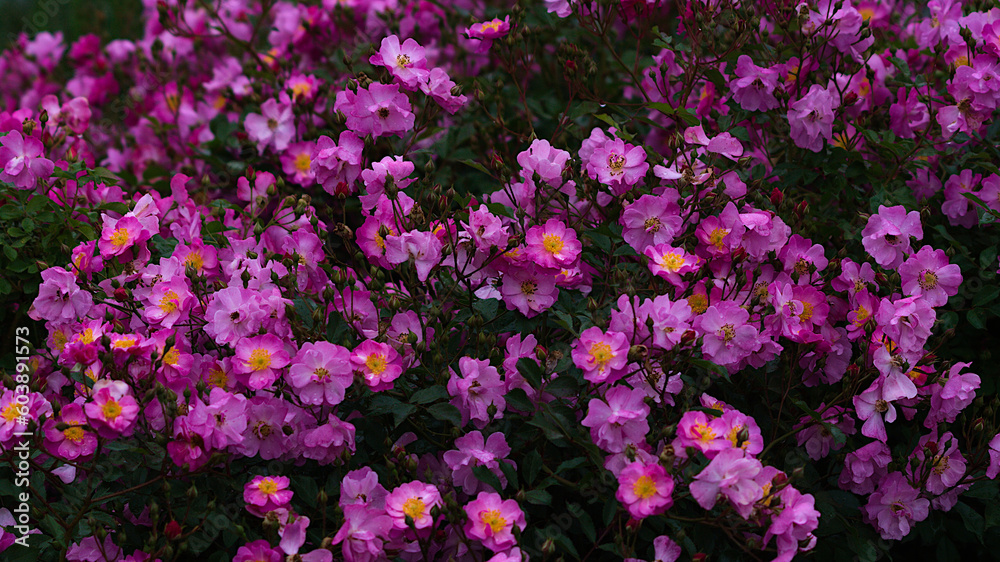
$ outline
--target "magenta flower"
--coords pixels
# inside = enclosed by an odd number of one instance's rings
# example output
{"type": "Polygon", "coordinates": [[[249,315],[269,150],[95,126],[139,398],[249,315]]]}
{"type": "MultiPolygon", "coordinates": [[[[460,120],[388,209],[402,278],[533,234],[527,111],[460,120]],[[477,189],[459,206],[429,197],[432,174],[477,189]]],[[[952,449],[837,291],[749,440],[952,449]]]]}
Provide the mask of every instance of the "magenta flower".
{"type": "Polygon", "coordinates": [[[570,156],[569,151],[554,148],[546,139],[534,139],[528,149],[518,154],[517,161],[521,167],[520,174],[525,182],[532,181],[536,173],[540,180],[552,186],[557,187],[563,184],[562,175],[570,156]]]}
{"type": "Polygon", "coordinates": [[[455,444],[458,449],[445,452],[442,458],[452,472],[453,482],[469,495],[475,494],[484,488],[484,484],[473,473],[472,468],[476,466],[484,466],[498,478],[502,486],[506,487],[507,479],[500,466],[500,462],[516,468],[514,461],[506,460],[511,451],[502,432],[493,433],[489,438],[484,440],[483,434],[478,431],[473,431],[455,440],[455,444]]]}
{"type": "Polygon", "coordinates": [[[248,138],[257,144],[259,154],[263,154],[264,150],[269,146],[273,146],[276,151],[281,152],[288,148],[295,135],[295,123],[291,104],[286,95],[281,97],[285,98],[280,102],[274,99],[269,99],[261,105],[261,114],[251,113],[246,116],[244,123],[248,138]]]}
{"type": "Polygon", "coordinates": [[[682,279],[683,275],[700,270],[702,260],[698,256],[688,253],[682,248],[676,248],[667,244],[659,244],[654,246],[647,246],[643,254],[650,259],[648,266],[653,274],[664,278],[676,287],[683,289],[686,285],[682,279]]]}
{"type": "Polygon", "coordinates": [[[23,137],[21,133],[15,130],[0,138],[0,181],[8,182],[19,188],[26,189],[34,189],[39,180],[47,180],[54,171],[54,163],[50,160],[43,157],[44,148],[41,141],[33,137],[23,137]]]}
{"type": "Polygon", "coordinates": [[[431,232],[415,230],[396,236],[385,236],[385,259],[391,264],[400,264],[412,260],[417,273],[418,280],[422,282],[427,281],[430,271],[441,262],[443,245],[441,241],[431,232]]]}
{"type": "Polygon", "coordinates": [[[382,39],[379,52],[370,57],[369,62],[374,65],[386,67],[393,77],[409,90],[417,90],[420,81],[426,78],[429,73],[424,48],[418,44],[416,40],[408,38],[401,44],[397,35],[391,35],[382,39]]]}
{"type": "Polygon", "coordinates": [[[486,547],[494,552],[503,552],[516,545],[516,541],[513,532],[515,526],[521,531],[525,530],[526,522],[523,512],[515,500],[503,500],[499,494],[488,492],[480,492],[475,499],[468,503],[464,508],[468,517],[464,528],[466,535],[480,541],[486,547]]]}
{"type": "Polygon", "coordinates": [[[606,333],[596,326],[583,331],[579,339],[573,342],[572,358],[577,367],[584,371],[584,378],[589,381],[598,384],[605,382],[613,383],[624,374],[623,370],[628,362],[627,357],[630,345],[625,335],[619,332],[610,331],[606,333]]]}
{"type": "Polygon", "coordinates": [[[710,459],[714,458],[720,451],[734,447],[727,438],[727,423],[720,417],[709,417],[706,413],[699,411],[688,411],[683,414],[677,426],[677,433],[672,445],[679,455],[686,457],[685,449],[692,448],[696,449],[710,459]]]}
{"type": "Polygon", "coordinates": [[[486,360],[480,360],[469,357],[463,357],[459,359],[460,376],[453,371],[447,385],[447,391],[453,397],[452,402],[462,413],[464,423],[471,419],[476,421],[476,425],[481,428],[494,419],[501,419],[506,408],[505,393],[505,385],[497,369],[486,360]],[[492,415],[488,412],[491,406],[496,410],[492,415]]]}
{"type": "Polygon", "coordinates": [[[333,545],[343,543],[342,552],[345,560],[352,562],[372,562],[385,559],[384,543],[389,540],[390,531],[393,527],[393,520],[381,510],[368,509],[365,505],[349,505],[344,507],[344,523],[332,540],[333,545]]]}
{"type": "Polygon", "coordinates": [[[930,468],[925,484],[924,489],[932,494],[939,495],[946,493],[956,486],[965,474],[966,470],[966,460],[958,449],[958,440],[949,432],[944,433],[938,439],[936,430],[929,434],[922,436],[910,457],[918,462],[916,471],[913,465],[907,465],[907,475],[915,481],[921,477],[924,469],[930,468]]]}
{"type": "MultiPolygon", "coordinates": [[[[590,177],[610,187],[613,193],[617,195],[622,195],[643,178],[649,169],[649,165],[646,161],[646,152],[642,147],[629,144],[618,138],[613,138],[594,148],[592,153],[585,160],[586,171],[590,177]]],[[[581,158],[584,158],[581,150],[581,158]]]]}
{"type": "Polygon", "coordinates": [[[665,195],[659,197],[647,194],[640,197],[634,202],[625,206],[619,222],[623,227],[623,236],[626,242],[639,253],[643,253],[649,245],[670,244],[674,238],[682,229],[683,220],[680,215],[680,209],[675,200],[665,195]]]}
{"type": "Polygon", "coordinates": [[[754,64],[752,58],[747,55],[742,55],[738,58],[735,70],[736,79],[730,80],[729,85],[734,99],[745,111],[767,111],[778,107],[779,103],[773,94],[779,80],[779,74],[777,70],[759,67],[754,64]]]}
{"type": "Polygon", "coordinates": [[[923,236],[919,213],[915,211],[907,212],[903,206],[887,207],[879,205],[878,213],[871,216],[862,232],[862,243],[865,249],[875,260],[881,266],[888,269],[895,269],[903,262],[904,256],[910,252],[910,236],[920,240],[923,236]]]}
{"type": "Polygon", "coordinates": [[[877,528],[883,539],[890,540],[900,540],[909,533],[912,524],[923,520],[928,516],[930,504],[929,500],[919,497],[919,491],[913,488],[900,472],[893,472],[882,480],[875,491],[869,497],[868,505],[863,506],[868,518],[877,528]]]}
{"type": "Polygon", "coordinates": [[[131,435],[139,413],[139,405],[131,394],[131,389],[124,381],[113,381],[109,379],[102,379],[96,383],[92,389],[92,401],[85,404],[84,409],[91,426],[95,428],[100,436],[109,439],[131,435]]]}
{"type": "Polygon", "coordinates": [[[887,473],[886,467],[893,460],[888,446],[880,441],[874,441],[858,449],[847,454],[839,480],[840,487],[857,494],[864,495],[870,494],[874,490],[875,486],[887,473]]]}
{"type": "Polygon", "coordinates": [[[189,411],[187,422],[188,429],[199,435],[207,448],[221,449],[243,442],[247,424],[247,398],[241,394],[233,394],[219,387],[213,387],[210,392],[208,405],[196,398],[189,411]]]}
{"type": "Polygon", "coordinates": [[[474,24],[466,29],[465,33],[469,38],[478,40],[478,44],[476,45],[475,52],[481,54],[488,52],[492,44],[493,40],[498,39],[506,35],[510,30],[510,16],[508,15],[502,20],[495,18],[489,21],[474,24]]]}
{"type": "Polygon", "coordinates": [[[970,363],[959,362],[954,364],[950,369],[942,384],[933,385],[930,403],[931,408],[925,421],[925,427],[934,428],[938,423],[945,422],[950,423],[954,421],[960,412],[973,402],[976,396],[976,390],[980,388],[981,380],[977,374],[971,373],[960,373],[960,371],[968,367],[970,363]]]}
{"type": "Polygon", "coordinates": [[[887,337],[898,344],[902,351],[916,353],[922,349],[931,333],[931,328],[936,318],[936,313],[929,303],[921,296],[908,297],[892,301],[887,298],[881,300],[875,318],[879,326],[887,337]]]}
{"type": "Polygon", "coordinates": [[[393,388],[393,383],[402,373],[403,369],[398,352],[391,345],[369,339],[355,348],[351,354],[350,360],[355,370],[360,372],[366,383],[372,391],[377,392],[393,388]]]}
{"type": "Polygon", "coordinates": [[[327,417],[327,422],[314,428],[303,431],[301,435],[302,456],[316,461],[322,465],[332,464],[345,458],[345,454],[353,454],[356,450],[356,429],[353,424],[340,420],[335,414],[331,413],[327,417]]]}
{"type": "Polygon", "coordinates": [[[62,459],[73,460],[82,457],[86,458],[93,454],[97,446],[97,436],[92,432],[82,427],[89,424],[83,408],[79,403],[74,402],[62,407],[60,414],[60,422],[67,425],[66,429],[59,431],[56,427],[57,423],[51,419],[47,420],[44,427],[45,446],[48,451],[62,459]]]}
{"type": "Polygon", "coordinates": [[[336,95],[335,110],[343,112],[347,118],[347,128],[362,136],[370,134],[376,137],[390,134],[401,135],[413,128],[416,116],[412,113],[410,102],[406,95],[400,92],[398,84],[386,85],[373,82],[368,88],[358,88],[356,95],[350,90],[342,90],[336,95]]]}
{"type": "Polygon", "coordinates": [[[778,554],[776,561],[790,561],[798,551],[809,551],[815,546],[817,539],[812,533],[818,526],[820,513],[815,509],[815,498],[809,494],[802,494],[792,486],[785,486],[775,496],[780,502],[780,509],[771,519],[771,523],[764,538],[764,543],[768,543],[772,536],[776,538],[778,554]]]}
{"type": "MultiPolygon", "coordinates": [[[[800,417],[799,426],[804,428],[795,435],[799,447],[805,446],[806,452],[812,460],[819,460],[829,455],[831,450],[839,450],[844,446],[844,442],[837,443],[835,437],[827,425],[834,426],[844,435],[851,435],[856,432],[854,419],[845,409],[837,406],[831,406],[822,412],[822,423],[816,423],[811,416],[800,417]]],[[[822,410],[826,405],[822,402],[816,411],[822,410]]]]}
{"type": "Polygon", "coordinates": [[[98,244],[101,256],[106,259],[121,255],[133,246],[146,242],[155,232],[148,231],[138,219],[130,213],[119,219],[115,220],[106,215],[102,215],[103,223],[102,234],[98,244]]]}
{"type": "Polygon", "coordinates": [[[994,480],[1000,472],[1000,432],[991,439],[988,445],[989,449],[989,463],[986,472],[987,477],[994,480]]]}
{"type": "Polygon", "coordinates": [[[897,102],[892,104],[889,109],[890,126],[895,135],[901,138],[915,138],[915,131],[923,131],[930,124],[930,116],[926,105],[920,102],[918,98],[918,88],[907,89],[901,86],[897,91],[897,102]]]}
{"type": "Polygon", "coordinates": [[[578,262],[582,248],[576,233],[572,228],[568,228],[564,222],[554,218],[546,221],[544,225],[538,225],[530,227],[525,236],[525,254],[528,259],[545,268],[556,269],[572,268],[578,262]]]}
{"type": "Polygon", "coordinates": [[[830,91],[817,84],[813,84],[805,95],[789,104],[787,116],[790,128],[790,135],[797,146],[815,152],[821,152],[826,142],[832,138],[832,128],[834,120],[834,109],[838,104],[830,91]]]}
{"type": "Polygon", "coordinates": [[[681,340],[684,334],[691,326],[691,320],[693,313],[687,300],[683,299],[676,301],[671,301],[667,295],[660,295],[651,301],[652,305],[649,312],[649,318],[652,322],[652,337],[654,346],[665,350],[673,349],[681,340]]]}
{"type": "Polygon", "coordinates": [[[270,544],[267,540],[261,539],[244,545],[239,547],[235,556],[232,562],[282,562],[284,558],[281,551],[271,548],[270,544]]]}
{"type": "Polygon", "coordinates": [[[763,490],[753,479],[762,469],[761,463],[756,459],[745,455],[743,450],[734,448],[721,451],[712,460],[694,479],[690,485],[691,495],[703,509],[709,510],[713,508],[720,494],[727,499],[746,518],[754,503],[763,498],[763,490]]]}
{"type": "Polygon", "coordinates": [[[412,526],[417,529],[424,529],[431,526],[434,522],[434,518],[430,512],[433,507],[443,508],[443,501],[439,492],[435,486],[417,481],[413,481],[401,485],[388,494],[385,501],[386,512],[390,517],[395,528],[400,529],[406,529],[412,526]]]}
{"type": "Polygon", "coordinates": [[[177,275],[157,283],[147,290],[137,289],[134,294],[146,305],[141,309],[142,317],[152,325],[157,325],[163,328],[171,328],[176,324],[186,319],[191,308],[197,300],[189,288],[190,283],[186,277],[181,275],[177,275]]]}
{"type": "Polygon", "coordinates": [[[93,305],[93,297],[90,293],[81,289],[76,282],[76,276],[60,267],[49,267],[41,272],[42,282],[39,287],[38,295],[32,304],[29,314],[32,319],[60,323],[86,317],[93,305]]]}
{"type": "Polygon", "coordinates": [[[290,479],[284,476],[255,476],[244,488],[244,499],[247,509],[250,513],[259,517],[264,517],[268,512],[280,509],[288,509],[294,493],[289,489],[290,479]]]}
{"type": "Polygon", "coordinates": [[[337,142],[325,135],[319,137],[311,155],[310,168],[316,180],[326,192],[332,195],[340,194],[349,195],[355,191],[353,184],[361,173],[362,153],[364,146],[363,142],[351,129],[341,132],[337,142]]]}
{"type": "Polygon", "coordinates": [[[591,436],[597,446],[608,452],[617,453],[625,450],[626,445],[644,441],[649,428],[646,417],[649,413],[649,406],[644,403],[645,393],[640,389],[632,389],[622,386],[617,386],[610,389],[603,399],[596,398],[589,401],[587,416],[580,422],[584,426],[590,428],[591,436]]]}
{"type": "Polygon", "coordinates": [[[757,328],[748,324],[749,313],[733,301],[723,301],[711,306],[694,320],[693,327],[703,336],[702,351],[707,359],[723,366],[733,366],[743,359],[760,349],[761,345],[757,328]]]}
{"type": "Polygon", "coordinates": [[[883,384],[884,378],[879,378],[867,389],[852,399],[858,419],[864,421],[861,432],[864,436],[876,439],[884,443],[888,440],[884,423],[892,423],[896,418],[896,411],[892,401],[886,398],[883,392],[883,384]]]}
{"type": "Polygon", "coordinates": [[[237,343],[235,351],[235,366],[237,374],[248,375],[246,382],[247,386],[254,390],[259,390],[270,387],[279,377],[282,369],[291,362],[291,358],[281,338],[271,334],[257,336],[244,338],[237,343]]]}
{"type": "Polygon", "coordinates": [[[344,347],[323,341],[304,343],[290,364],[287,378],[304,404],[317,405],[324,404],[334,406],[343,401],[346,389],[353,383],[353,371],[350,359],[350,352],[344,347]]]}
{"type": "Polygon", "coordinates": [[[378,480],[378,475],[369,467],[364,467],[346,473],[341,483],[339,504],[342,508],[351,505],[360,505],[367,506],[380,511],[384,510],[385,497],[388,493],[378,480]]]}
{"type": "Polygon", "coordinates": [[[982,174],[973,174],[972,170],[964,169],[959,174],[950,176],[944,183],[944,194],[945,200],[941,207],[942,212],[948,217],[950,224],[970,228],[978,224],[979,220],[975,205],[962,194],[969,193],[975,193],[975,189],[981,184],[982,174]]]}
{"type": "Polygon", "coordinates": [[[670,508],[673,503],[671,495],[674,487],[673,480],[659,463],[646,464],[638,460],[627,465],[618,475],[619,486],[615,496],[627,509],[630,515],[635,519],[639,519],[663,513],[670,508]]]}
{"type": "Polygon", "coordinates": [[[556,286],[554,277],[545,269],[526,263],[523,267],[510,268],[503,276],[502,284],[500,289],[503,300],[508,310],[517,310],[527,317],[531,318],[551,307],[557,299],[559,290],[556,286]]]}
{"type": "Polygon", "coordinates": [[[920,250],[904,262],[899,268],[904,293],[909,296],[915,296],[920,295],[932,307],[942,306],[947,303],[948,297],[956,295],[962,280],[961,270],[957,264],[948,264],[948,258],[944,251],[934,249],[929,246],[923,246],[920,250]]]}

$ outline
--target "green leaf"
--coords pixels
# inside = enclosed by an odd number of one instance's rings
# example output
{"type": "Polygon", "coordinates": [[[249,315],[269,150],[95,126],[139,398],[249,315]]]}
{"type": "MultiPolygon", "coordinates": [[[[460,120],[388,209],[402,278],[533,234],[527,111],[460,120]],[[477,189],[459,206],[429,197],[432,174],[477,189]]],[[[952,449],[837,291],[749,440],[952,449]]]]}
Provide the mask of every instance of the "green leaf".
{"type": "Polygon", "coordinates": [[[545,387],[545,391],[557,397],[566,397],[577,396],[579,392],[579,386],[576,380],[571,376],[565,374],[552,381],[545,387]]]}
{"type": "Polygon", "coordinates": [[[481,314],[485,320],[493,319],[497,314],[498,306],[500,301],[497,299],[484,299],[476,301],[472,304],[472,308],[481,314]]]}
{"type": "Polygon", "coordinates": [[[511,409],[523,412],[533,412],[536,408],[522,388],[514,388],[505,395],[505,399],[508,407],[511,409]]]}
{"type": "Polygon", "coordinates": [[[596,529],[592,519],[588,513],[578,504],[574,503],[567,503],[566,507],[570,514],[574,516],[580,524],[586,537],[592,542],[596,542],[596,529]]]}
{"type": "Polygon", "coordinates": [[[516,364],[517,370],[532,386],[532,387],[537,389],[541,387],[542,374],[542,370],[534,358],[520,358],[516,364]]]}
{"type": "Polygon", "coordinates": [[[497,493],[502,493],[503,487],[498,477],[487,468],[484,466],[472,466],[472,471],[478,480],[494,489],[497,493]]]}
{"type": "Polygon", "coordinates": [[[451,423],[455,426],[460,428],[464,425],[462,422],[462,416],[460,412],[454,405],[447,403],[438,403],[428,407],[428,412],[435,418],[442,421],[446,421],[451,423]]]}
{"type": "Polygon", "coordinates": [[[383,394],[375,396],[372,400],[369,414],[375,415],[392,414],[395,426],[397,426],[416,410],[416,406],[412,404],[405,404],[396,398],[383,394]]]}
{"type": "Polygon", "coordinates": [[[529,485],[533,484],[541,470],[543,464],[541,455],[537,449],[531,449],[522,460],[521,467],[524,474],[525,483],[529,485]]]}
{"type": "Polygon", "coordinates": [[[981,307],[995,300],[1000,293],[1000,287],[993,285],[989,285],[984,287],[974,296],[972,303],[973,307],[981,307]]]}
{"type": "Polygon", "coordinates": [[[460,160],[460,162],[489,176],[493,177],[490,171],[481,164],[472,160],[466,160],[460,160]]]}
{"type": "Polygon", "coordinates": [[[414,393],[410,398],[410,402],[417,404],[426,404],[443,399],[447,399],[449,395],[445,387],[441,385],[436,385],[422,389],[414,393]]]}
{"type": "Polygon", "coordinates": [[[966,528],[975,536],[982,541],[982,537],[985,529],[985,524],[983,516],[978,513],[969,505],[961,501],[956,504],[955,509],[962,518],[966,528]]]}
{"type": "Polygon", "coordinates": [[[970,311],[967,315],[967,321],[975,328],[981,330],[986,330],[986,322],[989,312],[984,309],[978,308],[970,311]]]}
{"type": "Polygon", "coordinates": [[[552,497],[550,493],[544,490],[529,490],[524,493],[524,497],[527,502],[536,505],[541,505],[546,506],[551,505],[552,497]]]}
{"type": "Polygon", "coordinates": [[[688,358],[687,362],[695,366],[717,374],[730,381],[730,376],[728,370],[724,367],[715,364],[707,360],[692,358],[688,358]]]}

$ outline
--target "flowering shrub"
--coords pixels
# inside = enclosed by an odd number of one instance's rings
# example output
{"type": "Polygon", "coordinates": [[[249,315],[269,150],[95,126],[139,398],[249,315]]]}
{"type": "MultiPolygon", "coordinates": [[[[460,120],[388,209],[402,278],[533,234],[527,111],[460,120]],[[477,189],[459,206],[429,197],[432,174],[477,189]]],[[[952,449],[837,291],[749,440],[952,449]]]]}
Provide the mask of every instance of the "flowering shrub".
{"type": "Polygon", "coordinates": [[[996,108],[1000,99],[1000,10],[944,1],[692,2],[547,0],[533,3],[382,1],[146,1],[143,38],[110,42],[88,35],[67,46],[58,33],[23,37],[0,57],[0,181],[5,305],[12,311],[10,334],[30,333],[36,349],[8,366],[0,399],[0,457],[11,478],[3,479],[0,545],[8,559],[281,561],[609,559],[873,559],[933,548],[940,559],[988,555],[999,541],[997,385],[986,332],[1000,312],[995,221],[1000,214],[996,108]]]}

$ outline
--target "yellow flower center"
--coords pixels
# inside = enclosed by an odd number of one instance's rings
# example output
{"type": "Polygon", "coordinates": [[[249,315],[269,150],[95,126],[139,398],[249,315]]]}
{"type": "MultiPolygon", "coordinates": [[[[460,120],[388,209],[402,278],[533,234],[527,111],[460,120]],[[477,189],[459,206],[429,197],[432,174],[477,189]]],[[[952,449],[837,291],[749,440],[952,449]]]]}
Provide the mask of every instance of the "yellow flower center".
{"type": "Polygon", "coordinates": [[[71,441],[75,443],[79,443],[85,437],[85,432],[82,428],[74,426],[67,429],[63,431],[64,438],[71,441]]]}
{"type": "Polygon", "coordinates": [[[675,252],[671,252],[663,255],[661,258],[661,267],[671,272],[677,272],[684,265],[685,261],[683,256],[675,252]]]}
{"type": "Polygon", "coordinates": [[[78,337],[79,341],[85,344],[88,344],[94,342],[96,338],[92,328],[86,328],[78,337]]]}
{"type": "Polygon", "coordinates": [[[137,338],[129,336],[119,339],[112,344],[112,347],[118,349],[125,349],[129,348],[133,346],[137,343],[137,338]]]}
{"type": "Polygon", "coordinates": [[[813,315],[814,310],[814,306],[812,303],[801,301],[803,306],[803,311],[799,315],[800,320],[805,321],[809,321],[813,315]]]}
{"type": "Polygon", "coordinates": [[[311,154],[304,152],[299,154],[295,158],[294,165],[296,170],[302,173],[306,173],[310,171],[311,167],[311,154]]]}
{"type": "Polygon", "coordinates": [[[424,516],[426,507],[424,502],[419,497],[411,497],[404,502],[402,508],[403,513],[415,520],[419,519],[424,516]]]}
{"type": "Polygon", "coordinates": [[[312,90],[312,86],[307,81],[302,81],[292,85],[293,98],[298,98],[309,95],[312,90]]]}
{"type": "Polygon", "coordinates": [[[329,376],[329,371],[324,368],[319,368],[314,371],[314,377],[319,381],[325,381],[329,376]]]}
{"type": "Polygon", "coordinates": [[[213,105],[214,109],[219,110],[223,109],[226,104],[226,100],[225,96],[221,95],[216,96],[215,100],[213,101],[213,105]]]}
{"type": "Polygon", "coordinates": [[[191,251],[186,257],[184,261],[185,266],[190,266],[197,271],[201,271],[204,265],[204,258],[200,253],[196,251],[191,251]]]}
{"type": "Polygon", "coordinates": [[[378,376],[386,369],[387,365],[386,356],[383,354],[373,354],[366,357],[365,363],[367,367],[374,375],[378,376]]]}
{"type": "Polygon", "coordinates": [[[938,283],[938,278],[935,272],[924,270],[919,276],[918,285],[924,290],[930,290],[936,287],[938,283]]]}
{"type": "Polygon", "coordinates": [[[117,247],[122,247],[128,242],[129,234],[127,229],[122,227],[123,228],[118,228],[113,231],[110,237],[110,240],[113,245],[117,247]]]}
{"type": "Polygon", "coordinates": [[[3,419],[7,422],[12,422],[20,416],[20,408],[15,402],[11,402],[3,409],[2,415],[3,419]]]}
{"type": "Polygon", "coordinates": [[[692,431],[699,442],[706,444],[716,438],[714,430],[709,427],[704,423],[697,423],[692,429],[692,431]]]}
{"type": "Polygon", "coordinates": [[[688,297],[687,302],[694,313],[700,314],[706,311],[708,307],[708,300],[707,295],[697,293],[688,297]]]}
{"type": "Polygon", "coordinates": [[[720,330],[722,336],[725,343],[728,343],[734,339],[735,335],[735,327],[731,324],[725,324],[720,330]]]}
{"type": "Polygon", "coordinates": [[[64,331],[60,329],[53,333],[52,337],[53,343],[57,350],[62,351],[62,350],[68,342],[68,338],[64,331]]]}
{"type": "Polygon", "coordinates": [[[558,253],[564,247],[564,243],[560,237],[554,234],[545,234],[543,237],[543,246],[546,251],[553,254],[558,253]]]}
{"type": "Polygon", "coordinates": [[[104,417],[109,421],[113,421],[122,413],[122,409],[119,403],[113,399],[109,399],[102,407],[101,411],[104,417]]]}
{"type": "Polygon", "coordinates": [[[493,20],[482,24],[482,31],[485,32],[489,29],[497,33],[502,22],[498,19],[493,20]]]}
{"type": "Polygon", "coordinates": [[[856,319],[855,317],[854,325],[859,327],[863,325],[867,320],[870,316],[871,312],[862,305],[858,305],[860,306],[855,310],[856,319]]]}
{"type": "Polygon", "coordinates": [[[621,155],[617,154],[611,154],[608,158],[608,164],[612,175],[618,175],[622,174],[626,161],[625,157],[621,155]]]}
{"type": "Polygon", "coordinates": [[[167,290],[161,299],[158,307],[166,314],[170,314],[176,311],[179,306],[179,296],[172,290],[167,290]]]}
{"type": "Polygon", "coordinates": [[[662,224],[661,220],[657,217],[648,217],[644,222],[644,229],[648,232],[658,232],[662,224]]]}
{"type": "Polygon", "coordinates": [[[176,348],[171,348],[164,356],[163,360],[164,364],[173,366],[177,364],[179,360],[180,354],[179,350],[176,348]]]}
{"type": "Polygon", "coordinates": [[[251,354],[248,363],[252,370],[256,371],[265,369],[269,367],[271,363],[271,355],[269,351],[265,349],[255,349],[251,354]]]}
{"type": "Polygon", "coordinates": [[[639,499],[647,499],[653,496],[657,491],[656,485],[652,478],[646,475],[642,475],[637,479],[633,485],[633,492],[639,499]]]}
{"type": "Polygon", "coordinates": [[[534,282],[526,281],[521,283],[521,290],[524,294],[529,296],[534,294],[536,292],[537,286],[534,282]]]}
{"type": "Polygon", "coordinates": [[[278,485],[272,478],[266,478],[260,482],[258,486],[258,490],[265,495],[272,495],[277,493],[278,489],[278,485]]]}
{"type": "Polygon", "coordinates": [[[728,230],[718,228],[713,230],[710,234],[709,238],[709,242],[720,251],[724,250],[723,240],[728,234],[728,230]]]}
{"type": "Polygon", "coordinates": [[[592,361],[598,365],[599,370],[603,371],[606,367],[609,361],[615,357],[612,348],[606,343],[602,342],[598,342],[591,345],[589,349],[589,353],[592,361]]]}
{"type": "Polygon", "coordinates": [[[396,62],[399,67],[405,68],[411,64],[411,59],[407,55],[403,54],[399,54],[396,58],[396,62]]]}
{"type": "Polygon", "coordinates": [[[222,368],[217,365],[210,370],[207,379],[209,385],[222,388],[225,387],[228,381],[228,377],[222,368]]]}
{"type": "Polygon", "coordinates": [[[500,511],[496,509],[492,510],[480,512],[480,518],[481,522],[489,526],[494,534],[498,533],[506,527],[506,519],[502,516],[500,511]]]}

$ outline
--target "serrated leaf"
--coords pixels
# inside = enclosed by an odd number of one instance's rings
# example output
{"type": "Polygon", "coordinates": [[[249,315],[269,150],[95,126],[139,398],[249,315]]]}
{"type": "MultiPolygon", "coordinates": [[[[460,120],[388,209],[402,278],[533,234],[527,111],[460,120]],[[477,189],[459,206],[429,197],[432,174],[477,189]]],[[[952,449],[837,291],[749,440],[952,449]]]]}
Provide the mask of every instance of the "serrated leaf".
{"type": "Polygon", "coordinates": [[[551,505],[552,497],[550,493],[544,490],[540,490],[539,489],[526,491],[523,496],[527,502],[536,505],[541,505],[546,506],[551,505]]]}
{"type": "Polygon", "coordinates": [[[461,163],[466,165],[472,168],[482,172],[488,176],[492,177],[490,171],[481,164],[472,160],[465,159],[467,160],[460,160],[461,163]]]}
{"type": "Polygon", "coordinates": [[[981,307],[995,300],[1000,293],[1000,287],[993,285],[989,285],[984,287],[974,296],[972,303],[973,307],[981,307]]]}
{"type": "Polygon", "coordinates": [[[486,321],[493,319],[496,315],[498,310],[499,300],[490,298],[492,299],[484,299],[476,301],[472,304],[472,308],[481,314],[486,321]]]}
{"type": "Polygon", "coordinates": [[[593,521],[589,514],[578,504],[574,503],[567,503],[566,507],[570,514],[574,516],[580,524],[585,535],[592,542],[596,542],[596,529],[593,521]]]}
{"type": "Polygon", "coordinates": [[[519,388],[514,388],[505,395],[506,403],[509,409],[525,412],[532,412],[536,409],[533,404],[523,389],[519,388]]]}

